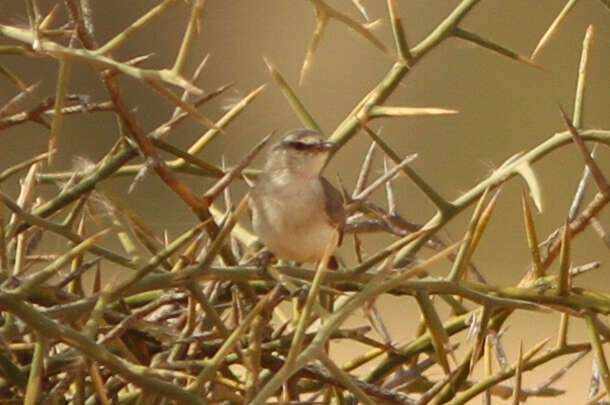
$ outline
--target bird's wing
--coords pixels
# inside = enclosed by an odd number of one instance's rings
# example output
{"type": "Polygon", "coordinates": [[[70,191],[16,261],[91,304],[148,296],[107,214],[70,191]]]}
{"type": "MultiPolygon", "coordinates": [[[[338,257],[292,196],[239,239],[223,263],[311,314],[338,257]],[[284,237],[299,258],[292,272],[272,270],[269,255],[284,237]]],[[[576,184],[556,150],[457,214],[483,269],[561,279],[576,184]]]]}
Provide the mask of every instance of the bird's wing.
{"type": "Polygon", "coordinates": [[[323,177],[321,177],[321,182],[323,190],[325,196],[326,212],[330,223],[338,229],[339,233],[339,244],[341,243],[342,237],[342,232],[346,219],[346,214],[343,203],[343,197],[339,191],[323,177]]]}

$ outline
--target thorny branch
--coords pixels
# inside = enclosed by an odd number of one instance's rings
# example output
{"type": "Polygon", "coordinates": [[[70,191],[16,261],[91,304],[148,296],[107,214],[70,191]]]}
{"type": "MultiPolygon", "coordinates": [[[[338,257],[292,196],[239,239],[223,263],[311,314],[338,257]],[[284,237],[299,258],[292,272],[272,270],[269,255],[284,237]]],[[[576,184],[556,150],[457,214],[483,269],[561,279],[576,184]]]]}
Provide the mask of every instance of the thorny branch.
{"type": "MultiPolygon", "coordinates": [[[[582,112],[594,28],[586,30],[572,122],[562,110],[567,130],[507,159],[506,163],[451,202],[370,126],[376,120],[419,115],[454,114],[456,110],[384,105],[417,64],[450,37],[467,42],[536,69],[534,61],[463,27],[463,21],[480,1],[463,0],[416,45],[405,34],[411,17],[403,18],[398,0],[385,2],[395,50],[379,39],[363,3],[352,1],[366,22],[360,23],[324,0],[311,0],[317,23],[301,69],[301,83],[311,68],[329,21],[335,20],[359,34],[353,39],[374,45],[390,63],[389,69],[330,133],[338,153],[355,135],[369,136],[372,142],[354,192],[343,191],[351,215],[345,231],[355,234],[357,263],[329,272],[265,260],[266,270],[250,257],[255,237],[238,222],[249,201],[246,194],[234,208],[228,192],[236,182],[256,177],[257,171],[247,167],[269,139],[268,135],[229,170],[199,157],[213,139],[226,137],[226,127],[255,101],[266,86],[257,87],[214,122],[197,109],[230,88],[228,84],[206,94],[196,85],[206,70],[206,56],[190,80],[183,77],[196,35],[205,35],[206,0],[193,0],[175,60],[169,69],[145,69],[149,54],[122,63],[111,54],[180,1],[163,0],[102,45],[95,35],[95,6],[89,0],[61,2],[70,21],[56,29],[57,8],[43,16],[37,0],[25,0],[28,26],[0,25],[0,38],[10,39],[11,45],[0,45],[0,56],[53,59],[59,61],[55,95],[40,98],[38,82],[29,83],[0,64],[0,73],[17,91],[0,109],[0,137],[29,122],[49,134],[49,150],[0,172],[0,184],[26,170],[17,198],[4,189],[0,194],[0,290],[2,365],[0,372],[0,399],[32,404],[47,400],[80,403],[111,400],[145,402],[161,398],[179,403],[203,404],[227,401],[262,405],[274,397],[281,401],[356,400],[366,403],[411,404],[437,403],[464,404],[479,395],[497,395],[517,403],[529,396],[555,396],[564,393],[553,386],[576,362],[593,350],[597,379],[610,389],[610,377],[604,351],[610,332],[599,316],[610,314],[610,295],[574,285],[576,276],[602,266],[599,261],[577,266],[570,265],[570,242],[591,225],[607,245],[608,233],[599,217],[610,201],[607,177],[587,145],[610,145],[610,130],[585,127],[582,112]],[[539,246],[534,217],[524,196],[525,223],[533,264],[517,286],[488,285],[482,269],[471,261],[500,195],[489,193],[517,175],[524,178],[537,205],[541,195],[531,165],[542,159],[553,159],[556,150],[575,146],[587,165],[567,222],[539,246]],[[112,191],[108,180],[122,176],[137,178],[154,173],[200,220],[175,238],[157,232],[112,191]],[[112,113],[119,123],[114,146],[97,162],[86,169],[51,173],[43,164],[61,148],[62,120],[94,117],[99,111],[112,113]],[[497,338],[515,310],[562,314],[556,347],[542,352],[547,340],[520,353],[517,363],[510,365],[497,338]],[[368,333],[370,328],[346,329],[343,321],[361,309],[374,312],[374,301],[385,294],[417,301],[423,316],[417,336],[401,345],[395,342],[378,313],[368,317],[383,339],[368,333]],[[146,130],[121,81],[129,76],[171,103],[175,111],[154,130],[146,130]],[[422,225],[409,221],[396,197],[394,179],[403,172],[428,198],[437,211],[422,225]],[[93,101],[90,95],[66,93],[74,64],[91,65],[106,87],[106,101],[93,101]],[[578,355],[533,389],[524,386],[523,373],[572,354],[578,355]],[[189,148],[178,148],[169,139],[181,123],[192,118],[207,129],[189,148]],[[454,244],[442,240],[447,223],[479,201],[462,239],[454,244]],[[350,339],[371,349],[341,367],[327,347],[350,339]],[[589,343],[567,342],[569,318],[584,318],[589,332],[589,343]],[[51,255],[39,254],[41,240],[51,233],[68,241],[67,250],[51,255]],[[182,177],[185,173],[217,179],[204,193],[193,191],[182,177]],[[363,232],[383,233],[392,240],[376,251],[364,249],[363,232]],[[397,164],[391,168],[384,159],[385,174],[372,181],[375,148],[397,164]],[[131,271],[125,278],[102,284],[102,273],[113,263],[131,271]],[[388,210],[366,199],[383,185],[388,201],[388,210]],[[445,277],[430,276],[432,267],[447,260],[453,264],[445,277]],[[585,204],[584,188],[591,177],[600,190],[585,204]],[[490,365],[493,334],[501,369],[493,374],[490,365]],[[48,184],[58,184],[61,190],[44,201],[40,190],[48,184]],[[105,245],[104,233],[115,235],[123,252],[105,245]],[[438,296],[452,311],[445,317],[434,300],[438,296]],[[472,372],[482,358],[487,371],[481,377],[472,372]],[[83,276],[94,272],[93,290],[85,287],[83,276]],[[368,376],[356,369],[378,359],[368,376]],[[429,258],[418,254],[424,245],[437,251],[429,258]],[[558,278],[548,273],[556,260],[562,270],[558,278]],[[458,333],[470,328],[473,339],[460,340],[458,333]],[[441,365],[445,375],[429,370],[434,363],[441,365]],[[219,195],[225,195],[227,210],[220,209],[219,195]],[[168,85],[183,89],[179,97],[168,85]],[[506,385],[515,376],[517,388],[506,385]],[[465,346],[461,355],[454,349],[465,346]]],[[[270,73],[303,126],[319,128],[315,118],[275,66],[266,58],[270,73]]],[[[569,1],[534,50],[533,58],[548,42],[575,2],[569,1]]]]}

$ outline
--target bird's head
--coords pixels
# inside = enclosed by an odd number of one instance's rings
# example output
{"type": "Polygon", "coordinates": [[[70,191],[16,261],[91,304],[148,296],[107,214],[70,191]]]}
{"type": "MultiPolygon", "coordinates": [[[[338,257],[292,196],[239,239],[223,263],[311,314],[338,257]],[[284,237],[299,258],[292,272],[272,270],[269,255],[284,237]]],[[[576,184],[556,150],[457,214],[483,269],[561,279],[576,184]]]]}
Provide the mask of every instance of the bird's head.
{"type": "Polygon", "coordinates": [[[318,176],[325,165],[328,153],[335,145],[331,142],[327,141],[325,137],[318,131],[307,129],[291,130],[283,139],[272,147],[268,155],[264,170],[268,172],[279,171],[287,171],[293,174],[307,178],[318,176]]]}

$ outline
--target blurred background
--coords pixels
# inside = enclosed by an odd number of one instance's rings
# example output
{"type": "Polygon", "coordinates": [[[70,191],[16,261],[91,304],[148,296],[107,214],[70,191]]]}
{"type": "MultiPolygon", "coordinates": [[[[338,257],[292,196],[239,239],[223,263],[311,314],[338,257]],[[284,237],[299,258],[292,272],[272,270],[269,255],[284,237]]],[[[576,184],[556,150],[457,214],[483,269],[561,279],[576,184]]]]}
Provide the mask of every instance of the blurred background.
{"type": "MultiPolygon", "coordinates": [[[[536,56],[541,71],[454,38],[446,41],[417,64],[386,104],[395,106],[438,107],[458,110],[460,114],[437,117],[412,117],[373,121],[371,128],[382,128],[382,137],[404,156],[416,152],[420,157],[411,165],[445,197],[452,200],[478,183],[513,154],[535,146],[565,128],[557,106],[563,106],[571,117],[582,42],[587,25],[595,28],[585,100],[584,128],[610,128],[610,11],[600,1],[588,0],[579,2],[549,44],[536,56]]],[[[388,71],[392,61],[363,38],[334,20],[329,23],[314,63],[302,86],[298,86],[300,69],[316,23],[309,1],[250,0],[238,1],[210,0],[184,76],[189,76],[205,55],[210,55],[197,86],[209,92],[229,82],[235,85],[221,98],[205,105],[201,111],[210,119],[218,119],[227,108],[261,84],[268,83],[263,93],[200,157],[219,165],[222,155],[230,166],[272,129],[283,132],[301,125],[263,64],[263,56],[275,64],[328,135],[388,71]]],[[[474,260],[491,284],[514,285],[528,268],[529,258],[521,211],[521,191],[527,187],[516,177],[505,185],[493,217],[474,260]]],[[[565,0],[511,1],[493,0],[479,3],[460,26],[527,57],[544,32],[565,4],[565,0]]],[[[575,146],[569,144],[535,164],[544,196],[544,211],[535,217],[540,241],[563,223],[583,168],[583,158],[575,146]]],[[[110,112],[66,117],[59,141],[57,159],[44,171],[53,172],[74,168],[75,157],[98,161],[118,138],[117,123],[110,112]]],[[[130,179],[118,179],[107,182],[112,189],[122,194],[129,206],[136,207],[160,235],[166,228],[173,237],[197,221],[190,211],[156,176],[151,176],[127,195],[130,179]]],[[[114,52],[115,59],[124,60],[154,52],[146,67],[159,68],[172,66],[191,10],[188,4],[179,2],[114,52]]],[[[158,2],[144,0],[92,2],[97,40],[103,44],[158,2]]],[[[34,123],[0,132],[0,170],[47,150],[48,132],[34,123]]],[[[426,36],[459,2],[448,1],[403,0],[399,2],[409,45],[413,46],[426,36]]],[[[516,357],[520,340],[526,349],[557,331],[559,316],[547,314],[519,313],[512,319],[503,341],[511,363],[516,357]]],[[[609,292],[608,249],[590,228],[575,240],[572,251],[574,266],[601,259],[602,269],[577,278],[576,285],[609,292]]],[[[41,99],[54,94],[58,65],[54,60],[0,55],[0,64],[12,70],[29,83],[42,81],[35,94],[41,99]]],[[[150,89],[128,78],[121,79],[128,100],[137,107],[137,117],[148,131],[168,119],[174,108],[150,89]]],[[[399,344],[412,338],[419,315],[411,297],[389,298],[379,304],[395,341],[399,344]]],[[[361,162],[371,140],[361,132],[334,157],[325,174],[334,184],[338,173],[348,189],[353,189],[361,162]]],[[[435,210],[409,180],[400,176],[395,182],[400,214],[412,222],[425,223],[435,210]]],[[[565,403],[582,403],[586,397],[592,358],[590,354],[555,386],[569,390],[565,403]]],[[[74,64],[68,93],[91,94],[93,102],[108,100],[96,74],[89,66],[74,64]]],[[[374,33],[387,46],[394,47],[385,1],[361,0],[372,20],[381,19],[374,33]]],[[[171,134],[168,141],[184,149],[191,145],[206,129],[192,119],[171,134]]],[[[28,25],[23,1],[10,0],[0,3],[0,23],[28,25]]],[[[463,236],[471,211],[454,219],[443,236],[448,243],[463,236]]],[[[561,364],[556,363],[524,376],[524,387],[537,386],[561,364]]],[[[350,0],[335,0],[328,3],[360,22],[362,18],[350,0]]],[[[588,340],[587,330],[581,320],[572,320],[569,341],[588,340]]],[[[610,149],[599,147],[596,160],[610,177],[610,149]]],[[[16,94],[13,86],[0,79],[0,105],[16,94]]],[[[365,252],[374,253],[388,239],[365,237],[365,252]]],[[[182,176],[183,180],[201,193],[209,182],[205,179],[182,176]]],[[[351,240],[342,247],[346,261],[353,264],[351,240]]],[[[334,347],[347,360],[353,355],[352,347],[334,347]]],[[[47,13],[56,1],[38,0],[42,12],[47,13]]],[[[18,184],[14,179],[4,187],[14,197],[18,184]]],[[[557,400],[530,398],[529,404],[550,404],[557,400]]],[[[609,227],[610,214],[607,209],[598,219],[609,227]]],[[[365,318],[355,315],[349,323],[363,326],[365,318]]],[[[443,262],[437,274],[445,274],[451,266],[443,262]]],[[[382,174],[382,161],[377,159],[375,175],[382,174]]],[[[234,192],[240,197],[246,189],[236,184],[234,192]]],[[[381,193],[373,198],[383,206],[385,200],[381,193]]],[[[58,16],[58,26],[66,19],[63,9],[58,16]]],[[[591,185],[586,202],[597,192],[591,185]]],[[[48,186],[49,197],[58,189],[48,186]]],[[[252,166],[261,167],[261,157],[252,166]]],[[[11,42],[2,37],[0,44],[11,42]]]]}

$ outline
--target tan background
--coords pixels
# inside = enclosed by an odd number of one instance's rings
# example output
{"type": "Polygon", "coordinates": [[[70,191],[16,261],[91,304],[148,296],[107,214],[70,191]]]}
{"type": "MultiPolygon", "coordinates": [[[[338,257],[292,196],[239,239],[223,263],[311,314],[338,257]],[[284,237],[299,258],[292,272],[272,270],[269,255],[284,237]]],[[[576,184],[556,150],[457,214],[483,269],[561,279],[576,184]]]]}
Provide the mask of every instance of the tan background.
{"type": "MultiPolygon", "coordinates": [[[[444,107],[460,110],[460,115],[396,119],[373,123],[374,129],[383,124],[383,137],[402,154],[419,153],[414,168],[450,200],[469,189],[514,153],[534,146],[564,128],[557,107],[560,103],[571,114],[582,40],[588,24],[596,25],[585,108],[585,127],[610,128],[610,82],[607,75],[610,64],[610,14],[598,0],[581,1],[537,60],[546,70],[540,71],[455,39],[447,41],[418,64],[387,103],[391,105],[444,107]]],[[[316,21],[307,1],[253,0],[234,1],[210,0],[207,5],[202,34],[195,42],[196,55],[189,60],[189,73],[207,52],[211,56],[198,85],[209,91],[231,81],[236,84],[223,100],[206,105],[202,112],[213,119],[222,116],[222,108],[264,83],[269,83],[265,91],[202,156],[216,163],[223,154],[230,165],[265,134],[275,129],[281,132],[300,125],[267,72],[261,57],[269,57],[294,87],[316,21]]],[[[339,23],[331,21],[305,84],[296,90],[324,130],[329,133],[385,73],[392,62],[378,50],[339,23]]],[[[525,186],[515,178],[505,187],[489,229],[474,260],[491,282],[506,286],[519,280],[529,263],[521,216],[520,193],[525,186]]],[[[495,1],[481,2],[461,26],[528,56],[548,25],[566,1],[495,1]]],[[[563,222],[582,169],[582,158],[573,146],[565,147],[535,165],[544,193],[545,211],[535,218],[541,239],[563,222]]],[[[48,171],[70,168],[75,155],[98,160],[117,138],[117,127],[111,114],[99,113],[90,116],[67,118],[60,139],[60,158],[48,171]]],[[[184,2],[179,3],[117,51],[114,56],[122,60],[154,51],[150,67],[169,67],[176,53],[189,11],[184,2]]],[[[167,228],[173,236],[196,221],[187,208],[156,178],[149,178],[126,201],[139,208],[159,233],[167,228]]],[[[92,1],[99,42],[114,35],[157,2],[104,0],[92,1]]],[[[0,169],[46,150],[47,132],[39,126],[27,125],[0,134],[0,169]]],[[[411,46],[424,37],[459,2],[455,1],[399,1],[411,46]]],[[[510,359],[514,361],[519,340],[527,347],[554,333],[559,322],[556,315],[521,313],[512,319],[504,341],[510,359]]],[[[574,243],[573,263],[579,265],[596,259],[605,263],[595,274],[579,277],[578,285],[608,291],[608,251],[590,229],[574,243]]],[[[0,55],[0,63],[16,71],[28,82],[43,81],[36,94],[42,97],[53,94],[58,65],[50,60],[26,59],[0,55]]],[[[128,99],[138,106],[138,118],[149,129],[166,120],[172,109],[163,99],[130,79],[123,79],[128,99]]],[[[339,172],[348,188],[352,188],[369,139],[361,133],[338,154],[327,170],[329,179],[339,172]]],[[[412,336],[417,317],[411,298],[389,299],[383,310],[395,340],[401,342],[412,336]]],[[[400,213],[411,221],[423,223],[432,214],[432,208],[409,181],[401,177],[396,183],[400,213]]],[[[590,355],[556,386],[570,390],[563,403],[583,403],[591,362],[590,355]]],[[[95,101],[107,99],[91,68],[75,65],[69,92],[92,94],[95,101]]],[[[382,26],[375,31],[385,44],[393,44],[383,1],[362,0],[373,19],[382,18],[382,26]]],[[[23,2],[11,0],[0,3],[0,21],[26,24],[23,2]]],[[[191,121],[172,134],[170,141],[184,148],[198,138],[205,129],[191,121]]],[[[447,240],[460,238],[468,221],[468,215],[455,219],[448,228],[447,240]]],[[[536,386],[561,363],[555,363],[536,374],[526,374],[523,386],[536,386]]],[[[580,340],[588,338],[582,322],[573,321],[569,339],[580,340]]],[[[601,147],[597,159],[610,177],[610,152],[601,147]]],[[[328,2],[355,17],[360,18],[349,0],[328,2]]],[[[2,103],[14,95],[14,90],[0,79],[0,99],[2,103]]],[[[124,193],[129,183],[126,179],[112,182],[113,189],[124,193]]],[[[374,252],[382,242],[367,237],[367,252],[374,252]]],[[[198,190],[204,190],[200,179],[184,178],[198,190]]],[[[532,398],[528,404],[550,404],[556,401],[532,398]]],[[[600,219],[608,228],[610,217],[607,209],[600,219]]],[[[45,11],[54,1],[38,1],[45,11]]],[[[348,359],[352,349],[337,348],[348,359]]],[[[365,322],[354,316],[354,326],[365,322]]]]}

